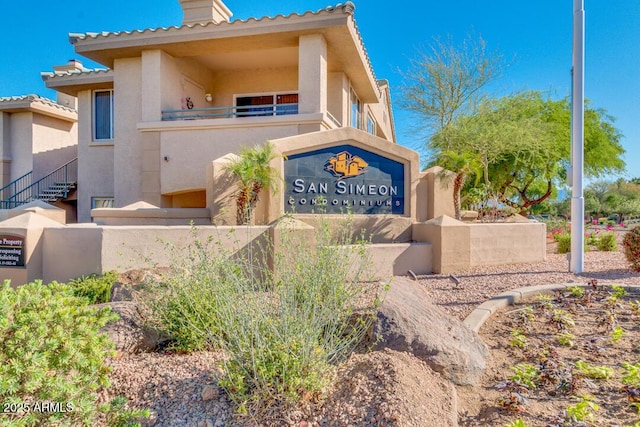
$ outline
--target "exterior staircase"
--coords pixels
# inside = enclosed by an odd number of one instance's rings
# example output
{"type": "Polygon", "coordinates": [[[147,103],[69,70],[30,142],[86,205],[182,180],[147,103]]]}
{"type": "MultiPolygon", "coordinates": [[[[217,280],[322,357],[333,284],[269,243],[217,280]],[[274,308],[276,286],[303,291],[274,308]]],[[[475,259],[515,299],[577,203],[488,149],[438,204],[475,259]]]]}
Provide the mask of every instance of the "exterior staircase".
{"type": "Polygon", "coordinates": [[[52,172],[32,183],[33,172],[32,171],[18,178],[0,189],[0,209],[11,209],[35,200],[41,200],[50,203],[54,203],[60,200],[67,198],[71,192],[75,190],[77,185],[77,157],[52,172]]]}

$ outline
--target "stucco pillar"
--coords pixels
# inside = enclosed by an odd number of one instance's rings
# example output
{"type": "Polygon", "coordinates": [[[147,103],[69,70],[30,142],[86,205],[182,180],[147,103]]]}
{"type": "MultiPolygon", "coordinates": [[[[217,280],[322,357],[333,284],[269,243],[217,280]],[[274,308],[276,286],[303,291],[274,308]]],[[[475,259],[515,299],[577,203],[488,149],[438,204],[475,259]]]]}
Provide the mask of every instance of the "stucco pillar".
{"type": "Polygon", "coordinates": [[[299,113],[303,114],[308,113],[319,113],[327,110],[327,46],[326,41],[322,35],[318,34],[313,34],[299,37],[299,66],[298,77],[299,99],[299,113]]]}
{"type": "Polygon", "coordinates": [[[349,103],[349,81],[345,73],[341,72],[334,72],[329,73],[328,84],[328,99],[327,103],[329,112],[344,126],[348,125],[349,103]]]}
{"type": "Polygon", "coordinates": [[[162,52],[159,50],[142,51],[142,80],[141,85],[142,121],[146,122],[151,121],[160,121],[162,117],[161,112],[162,88],[161,76],[162,52]]]}
{"type": "MultiPolygon", "coordinates": [[[[0,187],[2,187],[10,182],[10,176],[11,156],[10,147],[9,124],[10,117],[8,113],[0,113],[0,187]]],[[[2,196],[7,196],[3,194],[2,196]]]]}

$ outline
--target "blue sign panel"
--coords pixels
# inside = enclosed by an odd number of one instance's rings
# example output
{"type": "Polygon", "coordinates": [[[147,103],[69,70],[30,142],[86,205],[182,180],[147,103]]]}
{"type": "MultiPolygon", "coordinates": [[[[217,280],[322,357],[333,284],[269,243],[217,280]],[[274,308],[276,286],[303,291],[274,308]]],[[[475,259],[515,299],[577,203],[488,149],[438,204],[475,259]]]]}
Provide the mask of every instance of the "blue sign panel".
{"type": "Polygon", "coordinates": [[[337,146],[289,156],[285,161],[284,169],[285,187],[285,213],[320,213],[343,214],[348,212],[360,214],[404,214],[404,164],[362,149],[348,145],[337,146]]]}

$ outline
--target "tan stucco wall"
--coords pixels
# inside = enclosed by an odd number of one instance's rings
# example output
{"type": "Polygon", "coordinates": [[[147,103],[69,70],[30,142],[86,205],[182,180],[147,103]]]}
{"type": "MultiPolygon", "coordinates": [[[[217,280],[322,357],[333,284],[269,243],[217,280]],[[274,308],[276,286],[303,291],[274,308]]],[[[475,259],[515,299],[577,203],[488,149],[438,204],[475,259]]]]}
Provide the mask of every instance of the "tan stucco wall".
{"type": "Polygon", "coordinates": [[[33,140],[33,125],[32,127],[34,113],[30,112],[20,112],[11,115],[10,133],[11,149],[11,165],[10,182],[25,174],[33,170],[32,142],[33,140]]]}
{"type": "Polygon", "coordinates": [[[35,280],[43,278],[43,261],[48,254],[44,249],[42,242],[42,237],[46,229],[53,229],[63,225],[33,212],[26,212],[21,215],[6,220],[0,223],[0,234],[5,235],[17,235],[24,238],[24,246],[23,251],[25,263],[25,267],[0,267],[0,283],[7,279],[11,280],[12,286],[22,285],[35,280]]]}
{"type": "Polygon", "coordinates": [[[483,224],[475,223],[469,225],[470,231],[470,245],[471,249],[470,266],[539,262],[546,260],[546,225],[542,223],[501,223],[483,224]]]}
{"type": "Polygon", "coordinates": [[[77,144],[78,136],[76,123],[72,122],[57,120],[51,117],[38,114],[34,114],[33,133],[33,168],[34,174],[33,179],[36,180],[49,173],[66,163],[77,157],[77,144]]]}
{"type": "Polygon", "coordinates": [[[206,167],[212,161],[229,153],[237,153],[242,146],[250,147],[262,144],[269,140],[298,134],[298,125],[291,125],[225,129],[200,129],[168,131],[161,133],[160,165],[161,175],[161,192],[165,194],[196,189],[204,189],[206,182],[206,167]],[[169,160],[164,161],[165,155],[169,160]]]}
{"type": "Polygon", "coordinates": [[[546,258],[546,225],[539,223],[463,223],[445,215],[426,222],[413,224],[413,240],[420,242],[430,242],[433,248],[433,272],[444,274],[460,271],[476,266],[520,263],[543,262],[546,258]]]}
{"type": "Polygon", "coordinates": [[[111,197],[115,196],[114,187],[114,146],[113,141],[101,142],[94,142],[92,138],[92,93],[89,89],[78,93],[79,112],[78,133],[78,183],[77,196],[78,222],[90,222],[91,197],[111,197]]]}
{"type": "Polygon", "coordinates": [[[319,34],[312,34],[299,37],[298,55],[299,67],[298,77],[299,97],[299,113],[317,113],[326,111],[327,107],[327,44],[325,38],[319,34]]]}
{"type": "Polygon", "coordinates": [[[143,208],[130,207],[120,208],[103,208],[93,209],[91,212],[94,222],[99,225],[137,225],[141,226],[150,225],[211,225],[211,214],[209,209],[205,208],[161,208],[152,206],[143,208]]]}
{"type": "Polygon", "coordinates": [[[0,177],[3,183],[7,183],[33,170],[33,180],[37,180],[77,156],[77,130],[75,118],[64,117],[57,117],[48,111],[43,114],[38,106],[32,108],[24,106],[10,113],[2,112],[0,120],[0,177]]]}
{"type": "Polygon", "coordinates": [[[343,125],[347,125],[349,122],[349,81],[345,73],[341,72],[333,72],[328,74],[327,91],[327,107],[329,112],[343,125]]]}
{"type": "MultiPolygon", "coordinates": [[[[94,224],[78,224],[61,228],[46,228],[42,240],[43,251],[46,255],[43,260],[42,277],[45,283],[53,281],[65,282],[72,279],[86,275],[108,271],[102,268],[103,262],[101,258],[102,254],[102,229],[94,224]]],[[[113,248],[118,254],[121,248],[113,248]]]]}
{"type": "Polygon", "coordinates": [[[0,112],[0,187],[2,187],[10,182],[11,164],[11,154],[10,131],[10,113],[0,112]]]}
{"type": "Polygon", "coordinates": [[[192,240],[194,230],[197,237],[204,242],[210,237],[232,253],[241,251],[257,239],[265,239],[268,235],[268,227],[198,227],[194,229],[189,226],[98,226],[94,224],[78,224],[61,229],[47,228],[42,239],[46,255],[43,266],[44,281],[49,282],[53,280],[64,281],[83,275],[97,272],[101,273],[113,270],[126,271],[130,269],[147,268],[152,265],[165,266],[170,265],[172,258],[165,245],[170,244],[181,247],[192,240]]]}
{"type": "Polygon", "coordinates": [[[234,105],[234,95],[255,94],[266,94],[286,92],[298,92],[298,73],[296,67],[284,67],[275,69],[266,69],[240,70],[231,72],[227,71],[219,71],[213,73],[213,80],[211,92],[213,96],[213,102],[209,105],[214,106],[225,107],[234,105]]]}
{"type": "Polygon", "coordinates": [[[142,66],[140,58],[116,59],[114,67],[114,124],[115,128],[114,149],[114,181],[115,207],[125,206],[143,199],[142,190],[142,166],[143,148],[140,133],[137,129],[137,124],[141,120],[142,102],[142,66]]]}
{"type": "Polygon", "coordinates": [[[348,216],[336,215],[327,215],[295,214],[294,217],[298,220],[308,224],[315,228],[319,227],[323,222],[328,223],[332,230],[344,229],[347,226],[351,231],[351,241],[355,242],[362,239],[370,241],[372,243],[404,243],[412,241],[412,222],[411,218],[397,215],[371,215],[353,214],[348,216]]]}

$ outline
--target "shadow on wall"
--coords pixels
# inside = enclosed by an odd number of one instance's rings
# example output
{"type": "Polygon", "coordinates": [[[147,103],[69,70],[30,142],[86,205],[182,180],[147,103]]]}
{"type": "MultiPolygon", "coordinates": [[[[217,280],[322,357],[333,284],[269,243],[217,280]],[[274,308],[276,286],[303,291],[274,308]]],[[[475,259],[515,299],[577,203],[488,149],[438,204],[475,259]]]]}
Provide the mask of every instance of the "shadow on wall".
{"type": "Polygon", "coordinates": [[[363,239],[375,244],[382,243],[406,243],[412,241],[412,223],[411,218],[391,215],[348,215],[344,216],[336,215],[330,215],[294,214],[294,218],[310,225],[315,228],[319,227],[320,223],[326,221],[334,232],[346,229],[349,226],[351,237],[351,242],[354,243],[363,239]]]}

